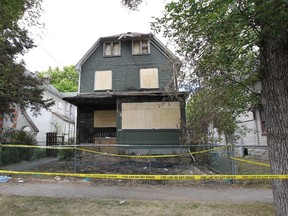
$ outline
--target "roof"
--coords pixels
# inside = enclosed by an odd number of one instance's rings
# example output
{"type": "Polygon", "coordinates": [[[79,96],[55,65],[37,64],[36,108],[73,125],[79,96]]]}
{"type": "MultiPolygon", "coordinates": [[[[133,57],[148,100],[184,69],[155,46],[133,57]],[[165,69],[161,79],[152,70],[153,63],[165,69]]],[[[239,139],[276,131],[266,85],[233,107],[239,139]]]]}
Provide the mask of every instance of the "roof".
{"type": "Polygon", "coordinates": [[[104,41],[114,40],[125,41],[135,39],[145,39],[149,38],[154,45],[168,58],[180,68],[181,64],[181,63],[180,59],[176,56],[158,39],[151,33],[146,33],[130,32],[126,32],[128,33],[123,33],[104,37],[100,37],[78,62],[75,66],[76,69],[80,72],[81,72],[81,67],[85,62],[94,52],[101,44],[104,41]]]}
{"type": "Polygon", "coordinates": [[[65,100],[75,105],[80,104],[89,103],[108,102],[114,103],[117,97],[157,97],[168,98],[170,97],[175,99],[176,98],[180,98],[185,100],[188,96],[188,92],[173,92],[153,91],[134,91],[116,92],[107,91],[103,92],[95,92],[83,93],[79,93],[76,95],[71,97],[67,97],[63,98],[65,100]]]}
{"type": "Polygon", "coordinates": [[[34,132],[38,133],[39,131],[39,130],[32,120],[28,114],[25,109],[22,108],[21,111],[24,117],[27,121],[33,130],[34,132]]]}
{"type": "Polygon", "coordinates": [[[72,119],[70,119],[66,116],[56,112],[52,112],[52,114],[56,115],[58,117],[67,122],[74,123],[74,120],[72,119]]]}
{"type": "Polygon", "coordinates": [[[48,85],[45,85],[44,89],[45,87],[45,91],[46,90],[61,98],[64,97],[61,95],[63,94],[59,92],[55,87],[50,84],[46,84],[48,85]]]}

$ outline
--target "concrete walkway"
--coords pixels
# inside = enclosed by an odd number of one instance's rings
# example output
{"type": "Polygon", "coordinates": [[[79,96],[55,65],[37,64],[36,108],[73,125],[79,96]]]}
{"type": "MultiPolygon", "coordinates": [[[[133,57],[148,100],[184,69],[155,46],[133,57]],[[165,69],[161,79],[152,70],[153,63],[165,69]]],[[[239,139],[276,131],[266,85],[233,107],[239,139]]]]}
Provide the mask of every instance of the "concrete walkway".
{"type": "MultiPolygon", "coordinates": [[[[56,181],[27,181],[24,179],[25,183],[19,183],[15,180],[4,183],[0,183],[0,194],[30,196],[53,197],[80,198],[110,199],[129,200],[171,200],[219,202],[256,202],[273,203],[272,189],[241,188],[232,186],[227,184],[223,185],[215,183],[215,185],[205,186],[187,186],[155,185],[151,185],[129,186],[129,184],[109,185],[80,181],[76,182],[56,181]]],[[[41,164],[47,164],[59,160],[56,158],[47,158],[44,159],[7,166],[3,169],[9,170],[10,169],[20,171],[28,170],[41,164]]]]}
{"type": "Polygon", "coordinates": [[[33,161],[29,161],[16,164],[6,166],[2,167],[2,169],[7,170],[22,171],[26,171],[36,167],[43,164],[48,164],[60,160],[57,158],[44,158],[37,160],[33,161]]]}
{"type": "Polygon", "coordinates": [[[272,191],[271,189],[260,189],[236,188],[231,186],[223,187],[223,186],[214,188],[192,187],[154,185],[140,186],[115,185],[111,186],[103,185],[92,185],[86,182],[58,182],[28,182],[24,183],[10,182],[0,184],[0,194],[13,195],[30,196],[53,197],[80,198],[110,199],[129,200],[180,200],[191,201],[224,202],[243,203],[254,202],[271,203],[273,202],[272,191]]]}

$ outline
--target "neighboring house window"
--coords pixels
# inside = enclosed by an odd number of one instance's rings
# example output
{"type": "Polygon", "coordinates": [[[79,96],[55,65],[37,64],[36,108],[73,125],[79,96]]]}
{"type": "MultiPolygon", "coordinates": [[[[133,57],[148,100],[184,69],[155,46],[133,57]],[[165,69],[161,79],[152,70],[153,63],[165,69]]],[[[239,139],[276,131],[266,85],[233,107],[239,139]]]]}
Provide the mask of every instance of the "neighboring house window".
{"type": "Polygon", "coordinates": [[[140,69],[140,88],[149,89],[154,89],[159,88],[159,84],[158,69],[156,68],[151,68],[149,69],[140,69]]]}
{"type": "Polygon", "coordinates": [[[108,71],[96,71],[95,74],[94,90],[112,90],[112,71],[110,70],[106,70],[108,71]]]}
{"type": "Polygon", "coordinates": [[[148,40],[133,40],[132,43],[132,54],[134,55],[149,54],[150,52],[150,44],[148,40]]]}
{"type": "Polygon", "coordinates": [[[121,51],[120,42],[118,41],[116,42],[104,42],[104,56],[120,56],[121,51]]]}
{"type": "Polygon", "coordinates": [[[57,107],[60,109],[64,108],[63,107],[63,106],[62,102],[58,101],[57,103],[57,107]]]}
{"type": "Polygon", "coordinates": [[[263,110],[259,110],[260,116],[261,126],[262,134],[265,135],[267,133],[266,122],[265,114],[263,110]]]}

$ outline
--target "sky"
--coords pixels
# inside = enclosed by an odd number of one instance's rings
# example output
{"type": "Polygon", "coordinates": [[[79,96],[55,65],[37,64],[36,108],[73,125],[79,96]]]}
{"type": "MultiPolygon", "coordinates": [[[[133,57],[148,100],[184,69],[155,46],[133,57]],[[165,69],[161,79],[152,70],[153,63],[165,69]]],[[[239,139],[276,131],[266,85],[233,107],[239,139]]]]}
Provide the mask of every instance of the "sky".
{"type": "MultiPolygon", "coordinates": [[[[46,70],[51,66],[52,68],[72,65],[76,65],[77,63],[99,38],[112,35],[128,32],[136,32],[147,33],[152,32],[149,22],[153,21],[152,17],[161,17],[163,11],[165,6],[165,0],[144,0],[138,11],[131,11],[121,5],[121,0],[43,0],[42,7],[45,10],[41,17],[41,21],[45,24],[45,28],[41,34],[41,37],[33,37],[37,47],[30,50],[23,58],[26,63],[27,69],[33,72],[46,70]]],[[[155,36],[165,44],[165,40],[159,35],[155,36]]]]}

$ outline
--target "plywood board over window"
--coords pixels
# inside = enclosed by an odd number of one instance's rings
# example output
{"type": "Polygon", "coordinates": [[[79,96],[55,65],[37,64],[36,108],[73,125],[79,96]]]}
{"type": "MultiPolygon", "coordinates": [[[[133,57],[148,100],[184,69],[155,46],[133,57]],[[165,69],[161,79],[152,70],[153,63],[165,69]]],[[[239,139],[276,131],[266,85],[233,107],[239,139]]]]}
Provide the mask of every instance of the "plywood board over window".
{"type": "Polygon", "coordinates": [[[160,102],[144,102],[142,103],[122,103],[122,129],[178,129],[180,125],[180,102],[168,102],[164,103],[160,102]]]}
{"type": "Polygon", "coordinates": [[[117,117],[116,110],[97,110],[95,111],[94,112],[94,127],[97,128],[114,127],[116,127],[116,119],[117,117]]]}
{"type": "Polygon", "coordinates": [[[145,69],[140,69],[140,88],[149,89],[154,89],[159,88],[159,83],[158,68],[149,68],[145,69]]]}
{"type": "Polygon", "coordinates": [[[104,71],[96,71],[95,74],[94,90],[111,90],[112,88],[112,72],[111,70],[108,70],[104,71]]]}

